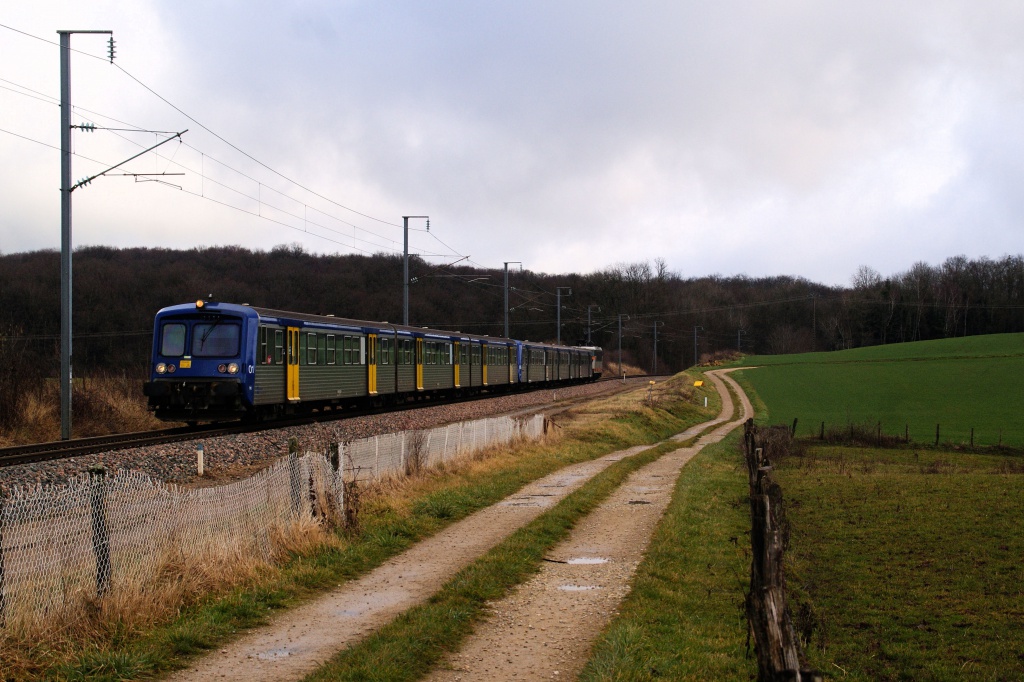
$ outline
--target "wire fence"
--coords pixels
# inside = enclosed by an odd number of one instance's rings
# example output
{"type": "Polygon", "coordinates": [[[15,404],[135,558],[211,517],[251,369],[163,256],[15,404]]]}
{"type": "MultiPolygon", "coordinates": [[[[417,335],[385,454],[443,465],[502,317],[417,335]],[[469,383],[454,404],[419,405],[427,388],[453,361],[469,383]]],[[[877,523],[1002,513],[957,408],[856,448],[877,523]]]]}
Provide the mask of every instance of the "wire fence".
{"type": "Polygon", "coordinates": [[[506,417],[459,423],[426,431],[412,431],[369,438],[329,447],[327,453],[290,454],[254,476],[226,485],[186,490],[137,472],[119,471],[109,477],[100,468],[63,484],[16,490],[0,504],[0,613],[5,624],[35,625],[58,621],[71,608],[113,595],[130,598],[155,587],[167,572],[181,566],[230,564],[234,561],[273,561],[276,538],[303,522],[339,520],[343,506],[344,479],[400,475],[515,439],[540,437],[545,427],[542,414],[523,420],[506,417]]]}

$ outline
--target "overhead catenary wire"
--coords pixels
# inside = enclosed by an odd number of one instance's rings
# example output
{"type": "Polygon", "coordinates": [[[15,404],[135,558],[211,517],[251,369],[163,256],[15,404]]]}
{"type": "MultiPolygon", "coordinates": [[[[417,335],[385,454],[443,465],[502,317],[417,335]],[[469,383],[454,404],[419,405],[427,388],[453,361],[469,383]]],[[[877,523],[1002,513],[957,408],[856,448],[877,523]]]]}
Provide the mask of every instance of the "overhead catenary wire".
{"type": "MultiPolygon", "coordinates": [[[[401,227],[400,224],[365,213],[334,200],[308,187],[284,174],[255,157],[228,140],[176,105],[119,64],[114,61],[113,65],[126,76],[164,103],[217,139],[263,168],[284,180],[337,207],[373,221],[394,227],[401,227]]],[[[0,24],[0,27],[60,48],[59,43],[40,37],[5,24],[0,24]]],[[[100,57],[91,53],[71,48],[72,51],[93,58],[107,61],[106,57],[100,57]]]]}
{"type": "MultiPolygon", "coordinates": [[[[167,158],[168,168],[172,164],[200,177],[203,183],[211,183],[237,195],[260,204],[266,204],[271,208],[303,222],[304,226],[311,224],[316,227],[362,243],[374,248],[399,252],[396,240],[345,220],[295,198],[263,182],[180,139],[178,148],[186,147],[230,171],[256,184],[260,194],[264,188],[302,206],[303,216],[272,204],[260,196],[252,196],[244,191],[212,178],[203,170],[198,170],[172,158],[167,158]],[[375,238],[396,245],[391,247],[374,240],[362,238],[309,219],[308,214],[310,210],[375,238]]],[[[367,254],[375,252],[313,232],[261,214],[259,210],[254,212],[207,196],[202,192],[194,192],[177,185],[163,183],[192,195],[273,223],[308,233],[337,245],[367,254]]],[[[72,110],[79,110],[132,127],[126,128],[96,127],[95,130],[106,130],[129,143],[141,147],[140,143],[117,133],[119,132],[153,132],[105,114],[74,106],[72,110]]],[[[6,82],[41,96],[31,98],[51,104],[58,105],[54,98],[3,78],[6,82]]],[[[454,256],[422,250],[415,254],[425,258],[445,258],[454,256]]],[[[12,135],[55,149],[59,148],[12,131],[2,130],[12,135]]],[[[455,254],[455,250],[431,233],[434,238],[455,254]]],[[[75,157],[98,163],[96,160],[74,153],[75,157]]],[[[4,88],[16,94],[31,96],[10,88],[4,88]]]]}
{"type": "MultiPolygon", "coordinates": [[[[255,212],[206,196],[204,191],[194,192],[178,185],[162,182],[162,184],[258,218],[314,236],[345,248],[368,254],[373,252],[356,246],[355,242],[363,243],[374,249],[398,252],[396,240],[345,220],[299,200],[260,181],[187,143],[180,143],[202,155],[204,162],[207,158],[229,170],[256,183],[259,195],[256,200],[259,206],[255,212]],[[300,204],[302,208],[302,216],[262,201],[262,191],[264,187],[300,204]],[[351,227],[353,231],[351,235],[309,219],[310,210],[351,227]],[[302,221],[302,228],[263,214],[263,203],[291,218],[302,221]],[[309,229],[310,223],[319,230],[327,231],[345,237],[343,242],[309,229]],[[373,237],[367,240],[356,235],[357,230],[373,237]],[[387,242],[396,246],[390,247],[375,240],[387,242]]],[[[126,76],[171,108],[229,147],[286,182],[342,210],[391,227],[400,227],[395,223],[357,210],[322,194],[280,172],[231,142],[179,107],[119,64],[113,64],[126,76]]],[[[8,83],[26,92],[5,88],[13,92],[57,106],[58,99],[38,91],[4,79],[8,83]]],[[[241,196],[247,194],[206,176],[205,168],[198,173],[203,183],[212,182],[241,196]]],[[[5,28],[59,48],[59,44],[0,23],[0,27],[5,28]]],[[[122,131],[143,130],[142,127],[74,106],[73,110],[86,111],[132,127],[122,131]]],[[[418,255],[425,257],[448,258],[447,254],[433,253],[423,249],[418,255]]],[[[456,255],[457,251],[431,232],[432,238],[456,255]]],[[[169,162],[196,174],[195,168],[191,169],[172,158],[169,162]]],[[[97,59],[96,55],[79,50],[72,51],[97,59]]],[[[40,142],[29,137],[11,133],[30,141],[40,142]]],[[[76,154],[77,158],[87,158],[76,154]]]]}

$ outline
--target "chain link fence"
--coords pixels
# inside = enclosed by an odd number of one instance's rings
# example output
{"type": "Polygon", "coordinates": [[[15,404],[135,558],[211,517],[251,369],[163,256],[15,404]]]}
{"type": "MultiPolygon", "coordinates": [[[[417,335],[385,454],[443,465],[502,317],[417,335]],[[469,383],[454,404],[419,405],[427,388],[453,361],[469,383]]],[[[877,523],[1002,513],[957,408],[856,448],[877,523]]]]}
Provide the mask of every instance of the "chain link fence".
{"type": "Polygon", "coordinates": [[[465,454],[518,439],[538,438],[545,431],[542,414],[525,419],[502,417],[459,423],[426,431],[413,431],[374,437],[330,447],[327,453],[291,454],[254,476],[226,485],[188,490],[154,480],[145,474],[122,470],[108,477],[101,469],[81,476],[64,484],[17,490],[0,504],[0,611],[4,624],[28,625],[59,621],[68,608],[113,594],[131,597],[157,585],[162,575],[184,565],[229,564],[233,561],[272,561],[276,539],[298,523],[340,519],[345,477],[364,479],[405,474],[465,454]]]}

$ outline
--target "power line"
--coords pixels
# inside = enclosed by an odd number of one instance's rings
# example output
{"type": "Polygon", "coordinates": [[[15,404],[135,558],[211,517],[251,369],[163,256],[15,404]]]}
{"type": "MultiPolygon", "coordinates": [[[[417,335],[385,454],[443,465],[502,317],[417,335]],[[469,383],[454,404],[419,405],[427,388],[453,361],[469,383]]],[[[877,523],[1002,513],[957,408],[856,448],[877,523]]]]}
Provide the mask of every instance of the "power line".
{"type": "MultiPolygon", "coordinates": [[[[141,80],[115,62],[113,65],[129,78],[183,116],[200,127],[205,131],[244,156],[275,175],[313,195],[342,209],[371,220],[394,227],[402,227],[400,225],[359,211],[327,197],[276,170],[234,144],[208,127],[173,103],[141,80]]],[[[15,28],[5,24],[0,24],[1,27],[60,48],[58,43],[46,39],[15,28]]],[[[72,49],[75,52],[98,59],[107,60],[92,54],[72,49]]]]}

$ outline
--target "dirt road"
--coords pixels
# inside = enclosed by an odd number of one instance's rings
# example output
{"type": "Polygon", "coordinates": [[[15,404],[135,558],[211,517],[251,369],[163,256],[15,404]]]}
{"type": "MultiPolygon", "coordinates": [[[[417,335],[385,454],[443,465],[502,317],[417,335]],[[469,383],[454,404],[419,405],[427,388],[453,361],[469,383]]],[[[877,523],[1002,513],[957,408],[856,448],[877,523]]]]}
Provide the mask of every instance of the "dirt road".
{"type": "MultiPolygon", "coordinates": [[[[742,413],[735,421],[729,396],[723,394],[724,411],[715,422],[723,423],[692,446],[674,451],[634,473],[623,486],[576,527],[569,538],[555,548],[539,573],[504,599],[491,605],[491,616],[442,667],[426,678],[431,682],[466,680],[523,680],[574,679],[586,663],[592,643],[615,614],[658,523],[671,498],[674,484],[683,466],[706,445],[720,440],[753,413],[748,400],[732,379],[725,377],[742,400],[742,413]]],[[[713,371],[709,375],[721,392],[725,391],[720,379],[713,371]]]]}
{"type": "MultiPolygon", "coordinates": [[[[724,411],[711,425],[724,424],[691,447],[678,450],[637,472],[597,511],[585,520],[552,557],[572,563],[548,563],[540,575],[494,606],[495,618],[482,625],[454,659],[432,679],[551,679],[574,674],[582,665],[591,642],[613,613],[668,501],[680,468],[705,444],[719,440],[751,413],[749,403],[735,382],[726,377],[742,400],[744,416],[732,422],[733,404],[717,371],[709,374],[723,398],[724,411]],[[502,647],[502,656],[494,656],[498,642],[502,647]]],[[[269,626],[258,629],[169,678],[175,680],[209,680],[300,679],[333,654],[380,627],[408,608],[425,601],[458,571],[616,461],[649,447],[640,446],[563,469],[535,482],[501,502],[449,527],[362,577],[311,603],[282,614],[269,626]]],[[[696,434],[710,425],[706,423],[687,432],[696,434]]]]}

